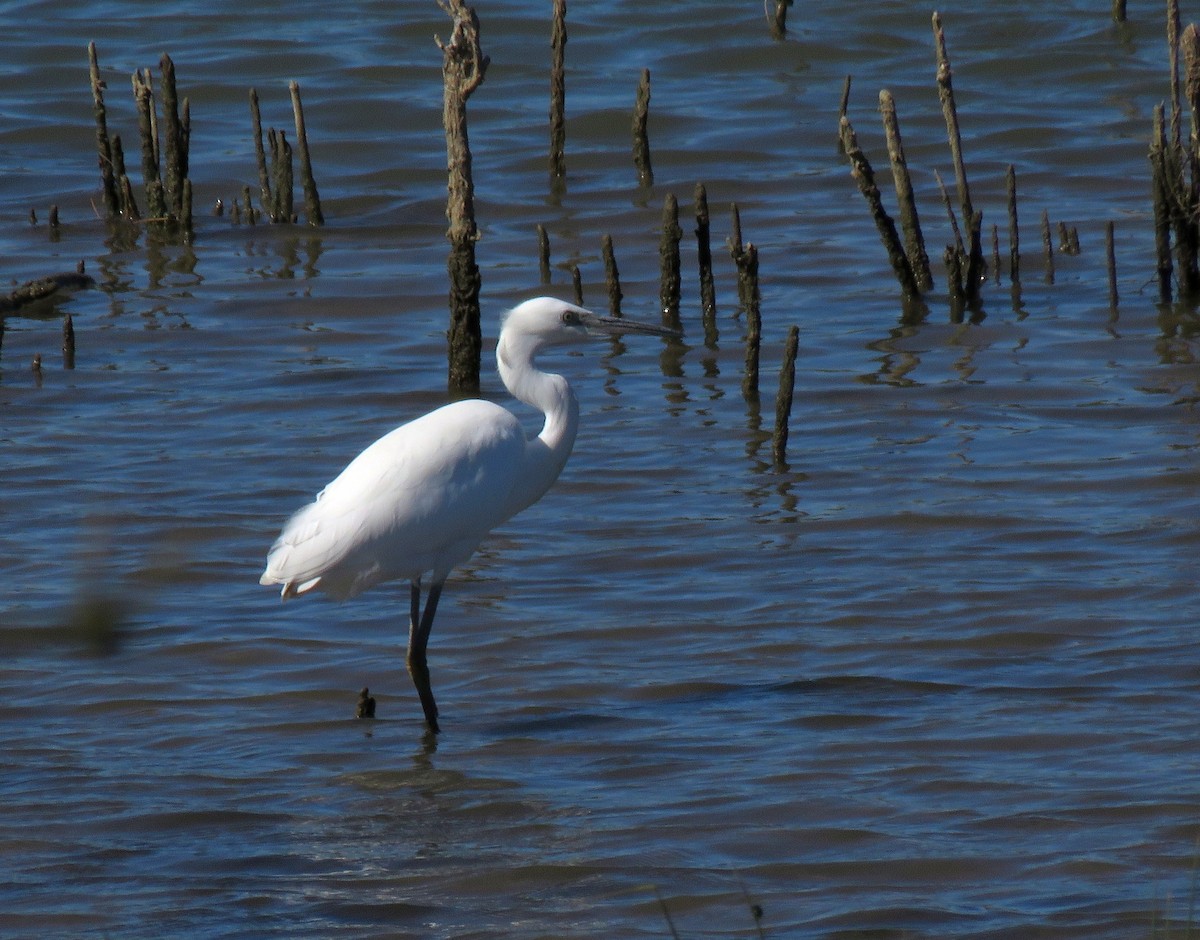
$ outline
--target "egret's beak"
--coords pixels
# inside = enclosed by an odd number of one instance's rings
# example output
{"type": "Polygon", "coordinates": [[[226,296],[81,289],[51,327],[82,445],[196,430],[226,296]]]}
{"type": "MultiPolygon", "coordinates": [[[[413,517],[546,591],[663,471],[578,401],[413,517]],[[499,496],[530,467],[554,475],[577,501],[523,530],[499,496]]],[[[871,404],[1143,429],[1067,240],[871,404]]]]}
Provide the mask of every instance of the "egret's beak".
{"type": "Polygon", "coordinates": [[[606,317],[588,313],[580,314],[580,318],[586,329],[590,332],[608,335],[617,335],[629,333],[661,336],[667,338],[678,339],[682,337],[681,331],[664,326],[649,324],[620,317],[606,317]]]}

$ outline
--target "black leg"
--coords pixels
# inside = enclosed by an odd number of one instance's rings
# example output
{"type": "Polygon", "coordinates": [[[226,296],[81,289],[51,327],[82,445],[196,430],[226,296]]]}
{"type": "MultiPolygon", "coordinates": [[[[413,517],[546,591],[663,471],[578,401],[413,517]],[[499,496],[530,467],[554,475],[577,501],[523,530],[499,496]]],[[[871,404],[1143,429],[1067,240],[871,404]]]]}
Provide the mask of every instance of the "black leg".
{"type": "Polygon", "coordinates": [[[410,599],[410,627],[407,657],[407,667],[418,693],[429,730],[436,734],[440,731],[437,720],[438,712],[431,686],[426,654],[427,644],[438,602],[444,581],[438,581],[431,585],[426,600],[424,612],[420,611],[420,579],[412,581],[410,599]]]}

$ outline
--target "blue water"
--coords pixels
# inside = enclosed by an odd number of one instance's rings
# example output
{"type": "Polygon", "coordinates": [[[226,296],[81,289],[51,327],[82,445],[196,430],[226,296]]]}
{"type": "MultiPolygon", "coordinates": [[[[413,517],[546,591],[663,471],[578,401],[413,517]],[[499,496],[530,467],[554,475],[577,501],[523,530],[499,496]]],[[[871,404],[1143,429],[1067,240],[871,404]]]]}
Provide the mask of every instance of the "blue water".
{"type": "Polygon", "coordinates": [[[951,180],[926,7],[791,9],[789,38],[775,42],[756,4],[570,5],[567,181],[555,191],[546,169],[549,5],[477,4],[491,68],[470,106],[485,321],[484,396],[509,402],[488,359],[502,310],[538,292],[571,297],[571,265],[579,265],[587,304],[606,309],[600,237],[612,234],[629,316],[657,318],[660,211],[669,191],[682,205],[685,345],[638,337],[548,359],[579,391],[584,424],[566,473],[544,500],[497,531],[448,584],[429,651],[445,731],[431,747],[403,663],[407,591],[399,584],[340,606],[320,598],[286,603],[256,581],[279,526],[376,436],[445,401],[445,165],[438,47],[450,24],[434,4],[292,5],[285,16],[243,4],[0,4],[0,258],[14,283],[85,262],[98,287],[4,320],[0,370],[0,933],[6,936],[621,937],[854,937],[1149,937],[1184,933],[1197,846],[1195,591],[1198,375],[1193,311],[1157,308],[1146,148],[1152,107],[1169,93],[1162,11],[1137,10],[1118,28],[1104,3],[943,8],[974,201],[1008,255],[1004,168],[1018,172],[1023,278],[988,281],[976,323],[952,321],[939,262],[925,319],[911,324],[835,137],[843,79],[853,74],[850,115],[892,204],[876,110],[879,88],[894,91],[931,256],[950,238],[932,170],[951,180]],[[86,51],[95,39],[105,71],[110,125],[135,152],[129,72],[170,52],[191,107],[195,242],[114,241],[92,208],[99,200],[86,51]],[[238,225],[209,211],[256,181],[246,89],[258,88],[265,124],[290,128],[288,80],[300,81],[326,227],[238,225]],[[743,322],[726,251],[731,201],[760,254],[764,338],[760,407],[742,398],[743,322]],[[691,215],[694,183],[708,186],[721,337],[707,349],[700,328],[691,215]],[[801,333],[787,463],[772,461],[770,436],[782,343],[792,323],[801,333]],[[653,187],[639,187],[630,157],[630,113],[640,68],[651,68],[653,187]],[[1059,254],[1049,283],[1039,241],[1042,211],[1079,229],[1081,255],[1059,254]],[[1110,306],[1104,250],[1104,224],[1115,223],[1120,303],[1110,306]],[[536,225],[551,235],[552,283],[539,283],[536,225]],[[74,369],[63,368],[60,328],[70,312],[78,339],[74,369]],[[380,701],[374,723],[352,717],[364,684],[380,701]]]}

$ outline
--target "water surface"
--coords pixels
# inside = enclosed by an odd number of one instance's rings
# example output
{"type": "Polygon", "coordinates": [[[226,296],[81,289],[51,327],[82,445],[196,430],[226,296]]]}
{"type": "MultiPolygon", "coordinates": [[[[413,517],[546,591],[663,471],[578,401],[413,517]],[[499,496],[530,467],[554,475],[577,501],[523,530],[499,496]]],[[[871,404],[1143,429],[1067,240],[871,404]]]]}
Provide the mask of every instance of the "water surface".
{"type": "MultiPolygon", "coordinates": [[[[882,86],[895,94],[932,254],[950,238],[932,171],[952,179],[936,93],[929,9],[910,3],[792,11],[789,38],[775,42],[756,4],[573,4],[569,12],[567,181],[556,189],[545,174],[549,4],[478,3],[490,72],[470,105],[487,343],[505,307],[540,292],[571,296],[571,264],[580,266],[586,302],[604,309],[601,235],[613,235],[628,315],[656,318],[661,207],[673,192],[684,210],[684,348],[636,337],[554,359],[582,397],[583,429],[563,479],[543,501],[496,532],[448,586],[430,648],[445,732],[430,748],[403,665],[404,586],[339,605],[320,599],[282,605],[256,578],[280,524],[375,436],[445,400],[444,149],[438,48],[450,25],[434,4],[290,5],[287,16],[237,3],[139,5],[0,4],[0,259],[14,282],[86,263],[99,288],[6,321],[0,361],[0,780],[3,932],[14,936],[631,937],[682,936],[754,936],[753,904],[769,937],[1146,937],[1188,914],[1198,828],[1195,617],[1198,396],[1194,314],[1156,307],[1146,149],[1152,107],[1168,93],[1161,11],[1113,25],[1106,4],[957,4],[943,8],[975,204],[1004,231],[1004,168],[1015,166],[1021,195],[1022,281],[989,282],[977,317],[955,323],[939,285],[922,322],[907,322],[869,215],[835,143],[843,78],[854,75],[850,115],[878,168],[885,158],[875,107],[882,86]],[[170,52],[192,107],[192,173],[198,210],[195,243],[113,242],[92,209],[99,197],[85,44],[98,42],[113,129],[136,140],[128,74],[170,52]],[[300,81],[327,227],[239,225],[207,213],[255,180],[246,89],[258,88],[267,125],[290,127],[287,80],[300,81]],[[732,201],[761,256],[764,334],[761,408],[741,396],[742,328],[725,240],[732,201]],[[720,339],[707,349],[700,329],[691,215],[694,184],[705,182],[713,214],[720,339]],[[802,338],[786,466],[771,461],[769,433],[782,340],[795,323],[802,338]],[[651,68],[654,186],[639,187],[629,155],[629,114],[641,68],[651,68]],[[1039,233],[1041,211],[1078,227],[1082,254],[1058,256],[1048,284],[1039,233]],[[1102,238],[1116,223],[1120,304],[1109,305],[1102,238]],[[552,283],[540,285],[535,250],[539,222],[552,237],[552,283]],[[64,369],[58,347],[66,312],[78,335],[75,369],[64,369]],[[363,684],[380,699],[375,723],[352,719],[363,684]],[[64,220],[57,238],[44,224],[51,203],[64,220]]],[[[484,395],[508,400],[486,360],[484,395]]]]}

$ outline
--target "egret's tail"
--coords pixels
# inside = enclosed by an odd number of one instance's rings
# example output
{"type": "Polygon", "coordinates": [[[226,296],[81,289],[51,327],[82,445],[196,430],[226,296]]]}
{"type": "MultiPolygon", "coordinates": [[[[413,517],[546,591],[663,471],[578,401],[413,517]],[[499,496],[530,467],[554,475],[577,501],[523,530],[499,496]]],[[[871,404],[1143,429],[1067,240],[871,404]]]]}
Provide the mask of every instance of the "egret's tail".
{"type": "Polygon", "coordinates": [[[320,576],[301,583],[282,577],[272,572],[269,562],[268,567],[260,578],[260,584],[266,586],[281,585],[281,599],[285,600],[308,592],[317,588],[321,580],[320,576]]]}

